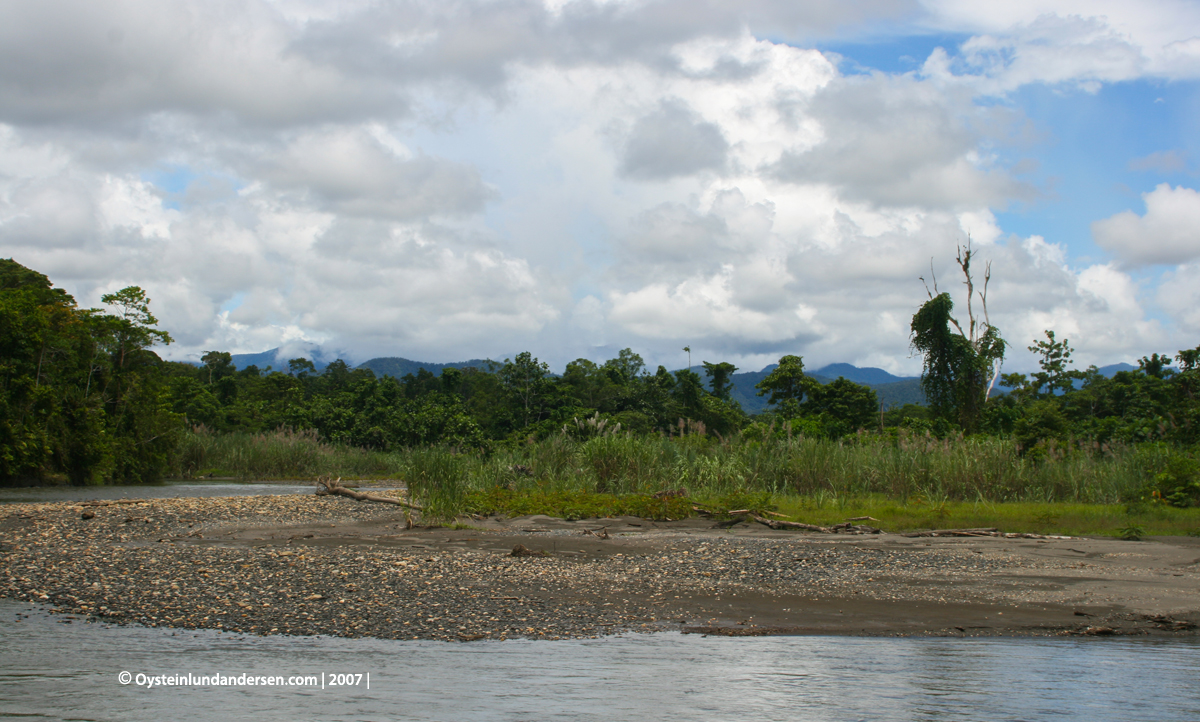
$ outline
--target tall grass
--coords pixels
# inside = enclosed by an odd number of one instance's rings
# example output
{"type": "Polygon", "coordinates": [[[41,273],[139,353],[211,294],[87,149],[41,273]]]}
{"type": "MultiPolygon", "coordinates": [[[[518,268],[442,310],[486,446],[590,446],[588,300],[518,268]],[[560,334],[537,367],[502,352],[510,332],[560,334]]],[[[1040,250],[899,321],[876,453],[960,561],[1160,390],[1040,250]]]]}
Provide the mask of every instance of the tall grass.
{"type": "Polygon", "coordinates": [[[397,476],[402,470],[394,456],[351,447],[337,446],[322,441],[314,430],[295,431],[284,429],[256,434],[241,433],[213,434],[201,426],[186,436],[178,452],[177,473],[186,478],[209,475],[234,477],[245,480],[314,478],[325,473],[354,478],[385,476],[397,476]]]}
{"type": "Polygon", "coordinates": [[[1099,448],[1087,445],[1062,446],[1036,460],[1021,456],[1014,442],[990,437],[938,439],[902,433],[887,437],[869,435],[838,441],[803,437],[724,440],[693,434],[680,437],[610,434],[579,440],[563,436],[484,454],[437,447],[384,453],[337,446],[321,441],[314,432],[283,430],[269,433],[214,435],[201,429],[189,435],[180,454],[181,475],[216,473],[245,479],[312,478],[325,473],[348,478],[387,477],[407,480],[416,495],[428,498],[434,506],[450,508],[467,493],[497,488],[562,493],[649,494],[663,489],[686,488],[693,497],[716,497],[745,492],[841,499],[878,495],[904,502],[912,498],[954,501],[1117,503],[1136,499],[1169,456],[1187,453],[1156,446],[1099,448]]]}

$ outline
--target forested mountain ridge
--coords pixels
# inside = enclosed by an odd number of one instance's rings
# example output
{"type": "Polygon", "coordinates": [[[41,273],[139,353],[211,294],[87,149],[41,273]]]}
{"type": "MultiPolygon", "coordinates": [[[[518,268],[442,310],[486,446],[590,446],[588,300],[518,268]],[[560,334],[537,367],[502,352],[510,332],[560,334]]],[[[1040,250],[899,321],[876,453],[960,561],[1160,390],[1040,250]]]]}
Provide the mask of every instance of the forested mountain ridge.
{"type": "MultiPolygon", "coordinates": [[[[925,405],[925,398],[919,377],[901,377],[874,367],[859,367],[846,363],[832,363],[807,374],[824,386],[840,377],[873,390],[884,409],[897,408],[907,405],[925,405]]],[[[465,361],[441,363],[414,360],[402,357],[375,357],[354,367],[371,370],[378,377],[386,376],[400,379],[409,374],[415,375],[423,369],[437,377],[447,368],[488,370],[500,368],[504,362],[487,359],[472,359],[465,361]]],[[[765,396],[759,396],[755,387],[777,366],[771,364],[758,371],[744,371],[732,374],[730,395],[748,415],[756,415],[770,410],[765,396]]],[[[235,354],[231,356],[234,367],[240,370],[253,365],[260,369],[287,370],[287,360],[281,357],[279,348],[257,353],[235,354]]],[[[310,346],[307,358],[313,363],[315,370],[322,371],[333,359],[328,351],[314,344],[310,346]]],[[[1136,366],[1124,362],[1098,368],[1101,377],[1112,378],[1117,372],[1137,370],[1136,366]]],[[[998,381],[993,390],[994,395],[1006,395],[1010,390],[998,381]]],[[[687,369],[704,377],[704,366],[698,365],[687,369]]],[[[705,389],[711,391],[709,381],[703,381],[705,389]]]]}
{"type": "Polygon", "coordinates": [[[447,368],[463,369],[474,368],[486,371],[490,369],[498,369],[503,363],[485,359],[473,359],[461,362],[437,363],[415,361],[400,357],[381,357],[372,359],[360,364],[356,368],[369,369],[379,377],[388,376],[399,379],[410,374],[416,375],[423,369],[437,377],[447,368]]]}
{"type": "MultiPolygon", "coordinates": [[[[1064,448],[1102,454],[1114,444],[1172,445],[1189,449],[1164,476],[1170,488],[1190,489],[1198,473],[1191,455],[1200,433],[1200,348],[1144,357],[1136,368],[1105,375],[1097,368],[1071,369],[1069,345],[1049,331],[1029,348],[1040,355],[1038,373],[1002,375],[1009,393],[986,393],[993,371],[971,360],[970,347],[955,340],[941,348],[965,357],[927,366],[924,377],[866,386],[845,376],[887,381],[885,371],[838,365],[806,373],[801,356],[787,355],[761,371],[739,373],[732,363],[708,360],[693,369],[650,368],[630,348],[601,363],[577,358],[558,375],[527,351],[503,360],[430,364],[395,358],[375,359],[356,368],[342,360],[282,358],[278,349],[239,369],[230,352],[206,351],[200,364],[164,361],[154,350],[172,342],[150,311],[150,299],[136,286],[101,297],[107,309],[84,309],[43,275],[10,260],[0,262],[0,485],[35,481],[83,484],[146,482],[199,470],[193,451],[224,435],[239,434],[258,445],[262,432],[304,435],[323,444],[387,452],[435,445],[484,453],[562,438],[585,444],[615,435],[685,436],[701,443],[755,442],[773,436],[820,438],[852,443],[874,437],[880,444],[917,435],[981,434],[1011,439],[1023,455],[1061,454],[1064,448]],[[927,394],[942,393],[937,405],[907,404],[900,393],[927,394]]],[[[945,314],[951,305],[940,295],[921,308],[945,314]]],[[[948,321],[923,318],[924,329],[945,334],[948,321]]]]}

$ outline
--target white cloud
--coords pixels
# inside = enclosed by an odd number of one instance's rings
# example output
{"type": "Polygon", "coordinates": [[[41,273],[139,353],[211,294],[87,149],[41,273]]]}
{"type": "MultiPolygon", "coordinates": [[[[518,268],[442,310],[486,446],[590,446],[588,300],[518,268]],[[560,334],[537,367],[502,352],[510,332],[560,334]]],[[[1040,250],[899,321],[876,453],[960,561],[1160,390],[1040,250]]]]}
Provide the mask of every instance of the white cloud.
{"type": "Polygon", "coordinates": [[[259,167],[246,169],[277,188],[298,193],[321,208],[345,215],[402,219],[419,218],[437,214],[458,214],[479,211],[489,194],[476,169],[466,165],[423,156],[411,157],[403,146],[379,138],[367,128],[340,128],[302,134],[277,154],[269,154],[258,162],[259,167]]]}
{"type": "Polygon", "coordinates": [[[1181,266],[1167,274],[1157,293],[1157,301],[1187,333],[1187,340],[1183,341],[1182,348],[1194,348],[1200,344],[1200,291],[1200,264],[1190,263],[1181,266]]]}
{"type": "Polygon", "coordinates": [[[1174,188],[1165,183],[1142,195],[1147,212],[1140,216],[1129,210],[1092,223],[1092,233],[1097,243],[1131,265],[1170,264],[1186,262],[1200,257],[1200,192],[1181,186],[1174,188]]]}
{"type": "Polygon", "coordinates": [[[972,33],[958,57],[937,56],[926,71],[945,72],[954,62],[959,72],[974,79],[987,92],[1006,92],[1026,83],[1071,83],[1094,89],[1099,82],[1112,82],[1147,76],[1186,79],[1200,77],[1200,40],[1195,29],[1200,26],[1200,6],[1186,0],[1148,0],[1136,3],[1119,0],[1018,0],[1002,3],[981,3],[970,0],[921,0],[929,14],[925,21],[941,30],[972,33]]]}
{"type": "Polygon", "coordinates": [[[0,10],[0,115],[24,123],[61,123],[78,125],[124,121],[155,113],[193,113],[210,116],[229,114],[240,120],[271,125],[339,118],[397,108],[404,101],[370,78],[348,76],[325,64],[313,62],[290,49],[299,29],[263,2],[186,2],[182,0],[118,0],[101,5],[77,0],[51,0],[35,3],[4,4],[0,10]]]}
{"type": "Polygon", "coordinates": [[[986,136],[984,126],[998,121],[1006,126],[1010,114],[1000,108],[976,108],[967,92],[940,89],[937,84],[912,77],[879,75],[838,78],[815,94],[806,109],[822,129],[823,141],[803,150],[786,150],[774,171],[780,179],[796,183],[830,183],[845,197],[883,205],[970,209],[986,205],[1002,207],[1011,199],[1033,197],[1033,189],[1017,181],[979,152],[980,143],[986,136]]]}
{"type": "MultiPolygon", "coordinates": [[[[683,346],[751,368],[800,352],[814,365],[843,360],[913,373],[920,361],[908,357],[908,322],[925,294],[919,281],[932,259],[942,286],[958,289],[953,248],[970,234],[993,264],[992,318],[1018,346],[1049,328],[1061,329],[1090,358],[1113,361],[1170,336],[1145,314],[1146,292],[1118,265],[1071,267],[1061,245],[1006,236],[995,211],[1038,194],[999,160],[995,149],[1027,121],[1000,96],[1027,83],[1083,84],[1156,74],[1184,78],[1191,51],[1184,7],[1158,2],[1144,18],[1111,4],[1090,13],[1080,6],[932,4],[919,16],[912,3],[651,2],[321,3],[302,0],[197,3],[120,1],[104,7],[54,0],[0,9],[0,252],[44,272],[92,305],[102,293],[135,283],[146,288],[164,325],[180,340],[174,354],[326,343],[361,357],[393,354],[444,361],[530,349],[556,364],[600,348],[633,346],[654,363],[681,364],[683,346]],[[935,54],[922,73],[844,76],[832,59],[813,49],[762,38],[851,37],[880,19],[897,17],[974,36],[961,49],[935,54]]],[[[1130,263],[1150,262],[1139,239],[1154,234],[1164,259],[1194,258],[1190,237],[1171,235],[1191,214],[1194,190],[1164,187],[1147,196],[1147,213],[1098,222],[1116,255],[1130,263]]],[[[1183,328],[1195,322],[1177,300],[1194,274],[1187,267],[1170,276],[1158,301],[1183,328]]]]}

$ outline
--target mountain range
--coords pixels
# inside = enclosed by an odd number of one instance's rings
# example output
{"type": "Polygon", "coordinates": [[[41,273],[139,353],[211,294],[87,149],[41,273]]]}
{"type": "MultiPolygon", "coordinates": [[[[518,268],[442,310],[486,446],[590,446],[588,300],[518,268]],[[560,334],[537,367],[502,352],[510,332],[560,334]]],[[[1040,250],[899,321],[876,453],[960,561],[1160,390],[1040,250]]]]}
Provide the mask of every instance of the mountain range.
{"type": "MultiPolygon", "coordinates": [[[[907,404],[923,404],[925,400],[918,377],[900,377],[875,367],[859,367],[844,363],[835,363],[807,373],[823,385],[840,377],[872,388],[885,408],[907,404]]],[[[438,377],[445,368],[487,368],[492,361],[481,359],[447,363],[420,362],[400,357],[380,357],[369,360],[355,367],[370,369],[377,376],[390,376],[400,378],[424,369],[438,377]]],[[[308,349],[288,349],[289,353],[283,355],[279,348],[259,353],[232,355],[233,364],[239,369],[254,365],[264,370],[268,367],[284,371],[288,370],[286,355],[296,358],[296,352],[304,351],[317,369],[321,370],[337,358],[315,345],[308,349]]],[[[766,410],[766,399],[757,395],[756,387],[777,365],[771,364],[759,371],[735,373],[730,378],[734,386],[731,395],[748,414],[756,414],[766,410]]],[[[1121,371],[1134,370],[1138,367],[1125,363],[1118,363],[1099,368],[1101,374],[1109,378],[1121,371]]],[[[704,377],[703,366],[692,366],[691,370],[704,377]]],[[[1007,393],[1008,389],[998,385],[994,393],[1007,393]]]]}

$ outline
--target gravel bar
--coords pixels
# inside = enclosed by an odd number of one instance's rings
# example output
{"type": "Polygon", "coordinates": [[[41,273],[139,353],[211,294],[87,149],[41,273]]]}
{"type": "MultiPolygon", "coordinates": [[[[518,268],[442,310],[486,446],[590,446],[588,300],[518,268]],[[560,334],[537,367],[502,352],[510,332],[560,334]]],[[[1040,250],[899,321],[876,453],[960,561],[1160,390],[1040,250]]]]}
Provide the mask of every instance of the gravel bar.
{"type": "Polygon", "coordinates": [[[524,638],[555,639],[667,630],[736,636],[766,634],[947,635],[1195,635],[1200,615],[1200,545],[1180,539],[1134,544],[1112,540],[909,539],[893,535],[838,537],[746,527],[714,529],[709,521],[654,522],[632,518],[572,521],[541,517],[472,519],[451,528],[409,528],[402,508],[313,495],[159,499],[98,507],[66,502],[6,505],[0,509],[0,596],[37,602],[66,617],[192,629],[221,629],[243,633],[452,640],[524,638]],[[518,544],[531,554],[513,556],[518,544]]]}

